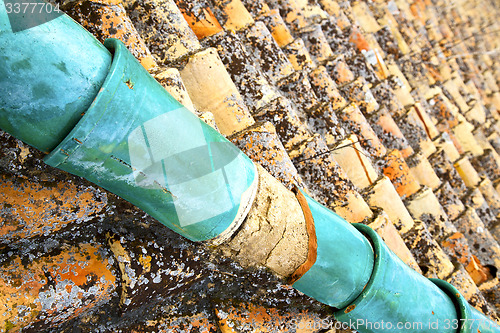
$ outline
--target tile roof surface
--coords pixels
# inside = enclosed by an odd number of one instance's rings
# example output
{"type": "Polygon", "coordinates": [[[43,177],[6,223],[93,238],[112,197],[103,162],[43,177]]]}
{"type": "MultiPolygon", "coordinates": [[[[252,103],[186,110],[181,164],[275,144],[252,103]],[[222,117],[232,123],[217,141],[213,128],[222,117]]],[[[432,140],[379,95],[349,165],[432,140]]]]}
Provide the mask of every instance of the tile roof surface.
{"type": "MultiPolygon", "coordinates": [[[[350,222],[363,222],[374,228],[405,263],[428,277],[438,277],[454,284],[473,306],[498,321],[500,305],[500,283],[496,274],[500,264],[500,75],[498,1],[402,0],[381,1],[310,0],[80,0],[58,2],[64,10],[102,42],[109,37],[120,38],[148,71],[178,100],[228,138],[289,189],[297,185],[350,222]]],[[[294,290],[266,268],[244,264],[249,254],[234,255],[231,250],[236,243],[218,248],[187,241],[129,203],[87,181],[43,164],[42,153],[0,131],[0,319],[0,332],[286,332],[352,332],[336,329],[328,307],[294,290]]]]}

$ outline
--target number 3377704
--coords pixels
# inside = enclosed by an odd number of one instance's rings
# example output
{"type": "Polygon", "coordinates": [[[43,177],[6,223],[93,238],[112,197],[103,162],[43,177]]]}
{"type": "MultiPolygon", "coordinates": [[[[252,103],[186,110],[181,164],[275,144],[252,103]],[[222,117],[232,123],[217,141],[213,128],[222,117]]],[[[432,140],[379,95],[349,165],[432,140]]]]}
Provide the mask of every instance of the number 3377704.
{"type": "Polygon", "coordinates": [[[39,13],[37,14],[47,13],[49,14],[53,12],[57,13],[61,13],[61,10],[59,9],[59,5],[54,6],[48,3],[30,2],[17,2],[13,3],[9,2],[5,2],[5,7],[8,14],[34,14],[39,13]]]}

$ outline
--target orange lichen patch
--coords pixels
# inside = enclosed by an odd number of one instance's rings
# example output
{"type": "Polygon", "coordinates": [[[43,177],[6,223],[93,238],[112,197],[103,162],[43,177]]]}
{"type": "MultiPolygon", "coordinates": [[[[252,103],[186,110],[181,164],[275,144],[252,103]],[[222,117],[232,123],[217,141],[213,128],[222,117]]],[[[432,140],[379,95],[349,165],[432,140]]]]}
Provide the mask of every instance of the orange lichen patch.
{"type": "Polygon", "coordinates": [[[334,320],[322,320],[315,315],[304,311],[293,313],[283,313],[274,308],[266,308],[252,304],[245,303],[238,306],[225,306],[219,303],[215,310],[218,320],[219,329],[224,333],[242,332],[249,331],[254,332],[269,333],[278,331],[287,331],[292,330],[298,333],[308,333],[317,332],[322,322],[326,326],[330,325],[334,327],[334,320]]]}
{"type": "Polygon", "coordinates": [[[0,175],[0,201],[4,205],[0,217],[0,241],[13,241],[23,238],[28,238],[57,231],[74,222],[81,222],[89,220],[102,211],[107,201],[105,194],[97,192],[96,190],[79,188],[70,182],[59,182],[51,186],[33,181],[29,181],[18,178],[12,179],[0,175]]]}
{"type": "Polygon", "coordinates": [[[224,12],[224,17],[227,18],[224,24],[224,28],[230,30],[238,30],[250,24],[255,23],[252,17],[243,4],[240,0],[223,0],[216,0],[214,4],[224,12]]]}
{"type": "Polygon", "coordinates": [[[278,9],[274,9],[269,11],[262,15],[259,19],[264,21],[267,27],[270,31],[277,44],[281,47],[283,47],[293,42],[294,38],[291,33],[288,27],[281,16],[278,9]]]}
{"type": "Polygon", "coordinates": [[[345,314],[346,312],[346,314],[354,310],[356,306],[355,304],[351,304],[353,305],[349,305],[344,311],[345,314]]]}
{"type": "Polygon", "coordinates": [[[463,234],[459,232],[456,232],[442,241],[441,245],[447,254],[465,266],[470,264],[474,260],[471,251],[472,250],[468,247],[468,243],[463,234]]]}
{"type": "Polygon", "coordinates": [[[182,13],[185,19],[195,34],[200,40],[206,37],[211,36],[217,33],[222,31],[223,29],[210,8],[207,6],[197,6],[197,4],[191,1],[181,0],[175,0],[178,7],[182,13]]]}
{"type": "Polygon", "coordinates": [[[426,68],[427,72],[428,79],[431,84],[436,84],[434,83],[439,82],[443,81],[443,78],[440,73],[439,68],[431,64],[426,63],[424,66],[426,68]]]}
{"type": "Polygon", "coordinates": [[[473,261],[472,259],[466,267],[465,267],[467,271],[476,284],[476,285],[480,285],[481,283],[485,282],[491,278],[491,277],[490,273],[488,269],[482,266],[478,259],[474,256],[473,257],[473,261]]]}
{"type": "Polygon", "coordinates": [[[351,33],[350,37],[349,38],[349,42],[353,43],[357,49],[361,52],[364,50],[365,51],[369,51],[370,49],[369,43],[367,41],[362,33],[359,28],[354,28],[351,33]]]}
{"type": "Polygon", "coordinates": [[[412,3],[410,6],[411,11],[414,17],[419,20],[424,26],[425,24],[425,19],[424,15],[422,15],[420,7],[415,3],[412,3]]]}
{"type": "Polygon", "coordinates": [[[139,34],[126,13],[121,1],[115,0],[82,0],[84,1],[69,2],[63,7],[64,11],[87,29],[98,39],[102,42],[108,38],[116,38],[122,41],[128,49],[141,63],[147,69],[151,69],[156,66],[156,62],[139,34]]]}
{"type": "Polygon", "coordinates": [[[292,64],[294,69],[298,71],[303,70],[313,70],[316,66],[315,62],[312,59],[310,54],[305,45],[303,40],[301,38],[297,38],[297,39],[287,45],[283,50],[291,64],[292,64]]]}
{"type": "Polygon", "coordinates": [[[101,256],[100,249],[89,244],[82,244],[74,247],[64,247],[55,255],[45,255],[26,263],[19,257],[14,257],[4,263],[0,275],[0,315],[5,322],[9,322],[11,329],[19,329],[34,323],[50,327],[75,317],[108,300],[111,292],[115,289],[115,276],[110,268],[101,256]]]}
{"type": "Polygon", "coordinates": [[[436,96],[431,100],[429,102],[433,107],[435,111],[434,114],[437,119],[441,119],[446,123],[449,128],[455,127],[459,122],[458,115],[458,111],[456,107],[452,107],[448,100],[441,94],[436,96]]]}
{"type": "Polygon", "coordinates": [[[420,185],[418,181],[411,175],[410,170],[403,157],[402,153],[398,150],[392,150],[383,158],[384,164],[382,169],[384,174],[390,179],[399,195],[402,197],[407,197],[412,195],[420,189],[420,185]]]}
{"type": "Polygon", "coordinates": [[[337,84],[341,85],[352,81],[355,79],[354,75],[344,60],[344,56],[340,56],[335,59],[329,62],[325,65],[328,71],[337,84]]]}

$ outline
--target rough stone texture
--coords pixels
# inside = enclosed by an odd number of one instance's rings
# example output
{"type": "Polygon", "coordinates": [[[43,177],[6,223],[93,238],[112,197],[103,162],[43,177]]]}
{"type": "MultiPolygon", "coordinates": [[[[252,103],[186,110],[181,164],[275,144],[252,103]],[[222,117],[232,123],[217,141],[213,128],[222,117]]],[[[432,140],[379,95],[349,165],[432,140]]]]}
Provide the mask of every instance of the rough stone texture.
{"type": "Polygon", "coordinates": [[[341,126],[340,122],[335,113],[335,107],[331,103],[327,102],[311,110],[307,114],[307,124],[310,129],[314,132],[319,134],[325,141],[329,147],[336,145],[338,141],[342,140],[346,135],[346,130],[341,126]]]}
{"type": "Polygon", "coordinates": [[[415,152],[408,142],[395,121],[385,107],[381,107],[378,111],[370,115],[368,119],[372,125],[372,127],[384,146],[389,150],[396,149],[401,152],[403,157],[407,158],[415,152]]]}
{"type": "Polygon", "coordinates": [[[450,220],[453,221],[461,215],[465,210],[465,206],[456,193],[454,188],[448,182],[444,182],[434,193],[435,194],[450,220]]]}
{"type": "Polygon", "coordinates": [[[259,163],[262,166],[274,177],[278,180],[290,190],[297,186],[302,189],[306,190],[306,186],[301,177],[298,173],[290,158],[278,137],[276,130],[269,121],[264,123],[257,123],[253,126],[245,130],[230,137],[231,141],[255,162],[259,163]]]}
{"type": "Polygon", "coordinates": [[[341,95],[335,82],[328,73],[326,67],[321,66],[316,69],[310,72],[309,76],[311,84],[314,90],[319,101],[323,102],[327,102],[331,103],[333,109],[336,110],[342,108],[346,106],[347,102],[341,95]]]}
{"type": "Polygon", "coordinates": [[[251,55],[262,71],[272,83],[278,82],[279,80],[288,76],[293,72],[293,67],[285,55],[281,50],[266,27],[262,22],[256,22],[255,24],[249,27],[243,33],[245,37],[245,42],[251,51],[251,55]]]}
{"type": "Polygon", "coordinates": [[[300,70],[307,71],[313,70],[317,65],[312,59],[310,54],[304,43],[303,39],[297,38],[283,47],[283,51],[292,65],[295,70],[300,71],[300,70]]]}
{"type": "Polygon", "coordinates": [[[148,47],[154,55],[158,63],[167,64],[176,60],[181,57],[198,50],[201,48],[196,36],[191,29],[173,0],[125,0],[124,3],[129,16],[145,41],[148,47]]]}
{"type": "Polygon", "coordinates": [[[488,268],[491,272],[492,276],[494,276],[500,267],[500,246],[483,223],[474,209],[468,208],[463,214],[454,221],[454,223],[459,231],[463,233],[468,240],[472,251],[474,254],[480,261],[483,266],[491,266],[488,268]]]}
{"type": "Polygon", "coordinates": [[[486,176],[492,181],[500,179],[500,165],[498,164],[497,153],[491,149],[486,149],[483,155],[478,157],[472,160],[473,165],[475,169],[479,171],[482,176],[486,176]]]}
{"type": "MultiPolygon", "coordinates": [[[[488,296],[488,292],[483,292],[476,286],[474,282],[471,278],[463,268],[458,268],[460,269],[455,270],[451,276],[446,280],[456,286],[457,288],[468,301],[471,304],[479,310],[486,314],[492,318],[498,321],[498,316],[495,307],[499,307],[497,303],[490,304],[485,298],[485,296],[492,300],[492,298],[488,296]]],[[[483,283],[484,289],[482,290],[487,290],[491,293],[495,293],[495,285],[493,282],[488,285],[483,283]]],[[[498,279],[496,282],[498,283],[498,279]]]]}
{"type": "Polygon", "coordinates": [[[405,109],[403,104],[399,100],[396,96],[389,83],[383,81],[378,84],[373,86],[371,89],[374,96],[381,108],[384,108],[389,112],[392,117],[397,118],[401,116],[405,113],[405,109]]]}
{"type": "Polygon", "coordinates": [[[223,29],[206,1],[203,0],[195,1],[175,0],[175,2],[189,26],[196,36],[200,39],[213,35],[222,31],[223,29]]]}
{"type": "Polygon", "coordinates": [[[422,187],[417,193],[405,200],[406,207],[414,219],[418,219],[426,223],[429,230],[434,238],[439,241],[448,236],[456,232],[456,228],[451,224],[444,210],[436,197],[430,188],[426,187],[422,187]]]}
{"type": "MultiPolygon", "coordinates": [[[[269,10],[268,6],[266,11],[263,4],[260,10],[258,11],[262,11],[262,16],[256,15],[254,16],[259,16],[259,20],[264,23],[271,33],[274,39],[281,48],[293,42],[294,38],[291,33],[290,30],[282,18],[278,9],[269,10]]],[[[246,0],[246,6],[249,10],[253,10],[253,4],[260,2],[258,1],[246,0]]],[[[265,0],[259,0],[263,2],[265,0]]]]}
{"type": "Polygon", "coordinates": [[[283,97],[280,97],[270,103],[258,111],[260,112],[254,116],[256,120],[264,122],[265,121],[271,122],[275,127],[278,135],[285,148],[289,152],[294,148],[310,138],[311,134],[307,126],[299,119],[298,112],[294,109],[289,100],[283,97]]]}
{"type": "Polygon", "coordinates": [[[445,150],[440,149],[429,157],[429,161],[432,165],[437,176],[443,182],[447,182],[453,189],[453,190],[459,197],[465,195],[467,190],[466,186],[464,182],[454,167],[452,162],[447,155],[445,150]]]}
{"type": "Polygon", "coordinates": [[[309,111],[313,108],[318,106],[319,102],[314,91],[313,90],[308,78],[304,73],[296,72],[286,78],[285,78],[278,82],[278,86],[283,93],[296,105],[301,115],[305,112],[309,111]]]}
{"type": "Polygon", "coordinates": [[[290,153],[294,164],[306,183],[313,196],[320,202],[326,205],[335,212],[350,222],[361,222],[366,218],[372,216],[372,212],[355,187],[338,164],[333,158],[325,142],[317,136],[314,136],[294,151],[290,153]]]}
{"type": "Polygon", "coordinates": [[[89,312],[92,308],[108,301],[112,297],[116,284],[117,278],[112,265],[113,260],[108,250],[88,244],[80,244],[74,247],[64,246],[47,251],[36,259],[14,254],[10,252],[2,255],[1,262],[0,287],[0,315],[3,321],[3,331],[11,331],[21,328],[38,329],[56,326],[68,320],[89,312]]]}
{"type": "Polygon", "coordinates": [[[260,108],[265,106],[279,96],[278,90],[270,84],[259,68],[256,66],[242,42],[240,35],[229,31],[223,32],[204,39],[203,44],[216,48],[220,57],[233,81],[237,86],[239,91],[242,96],[245,103],[253,114],[260,108]]]}
{"type": "MultiPolygon", "coordinates": [[[[0,200],[3,204],[3,208],[0,213],[0,244],[11,244],[21,240],[35,237],[46,236],[59,231],[73,224],[80,224],[101,216],[107,203],[107,197],[105,193],[93,187],[77,186],[72,183],[52,182],[42,175],[42,179],[25,179],[6,174],[0,177],[0,200]]],[[[28,155],[30,150],[18,141],[20,153],[19,158],[24,161],[23,148],[28,155]]]]}
{"type": "Polygon", "coordinates": [[[301,35],[311,55],[316,63],[321,64],[327,61],[334,56],[334,52],[331,48],[323,31],[319,25],[313,25],[301,31],[301,35]]]}
{"type": "Polygon", "coordinates": [[[498,236],[496,232],[493,233],[494,227],[498,225],[498,218],[494,215],[492,210],[489,206],[487,202],[481,192],[476,188],[468,191],[462,198],[462,202],[468,207],[474,208],[481,219],[488,229],[492,230],[494,237],[500,242],[500,233],[498,236]]]}
{"type": "Polygon", "coordinates": [[[221,246],[222,251],[228,256],[234,258],[243,266],[264,266],[285,278],[289,276],[306,260],[308,251],[306,226],[304,214],[300,205],[294,194],[286,188],[261,167],[258,167],[259,173],[259,186],[256,200],[248,216],[238,231],[227,244],[221,246]]]}
{"type": "Polygon", "coordinates": [[[437,175],[428,159],[421,153],[416,153],[406,159],[408,165],[413,176],[418,180],[421,185],[425,185],[434,190],[438,188],[441,183],[441,179],[437,175]]]}
{"type": "Polygon", "coordinates": [[[364,115],[368,115],[374,112],[379,109],[379,105],[372,93],[364,77],[358,77],[353,81],[340,87],[340,91],[346,99],[356,104],[360,109],[364,115]]]}
{"type": "Polygon", "coordinates": [[[397,124],[412,148],[416,152],[421,150],[427,156],[433,153],[436,149],[436,148],[430,139],[425,127],[412,107],[408,112],[396,120],[397,124]]]}
{"type": "Polygon", "coordinates": [[[223,25],[225,29],[230,30],[240,30],[246,26],[254,23],[254,20],[252,16],[245,7],[241,0],[211,0],[215,14],[220,24],[223,25]]]}
{"type": "Polygon", "coordinates": [[[428,277],[437,277],[443,279],[447,278],[453,271],[454,267],[448,256],[444,252],[438,244],[432,237],[423,222],[416,220],[413,227],[403,235],[403,239],[417,261],[423,274],[428,277]]]}
{"type": "Polygon", "coordinates": [[[369,154],[377,157],[381,157],[385,155],[387,151],[365,117],[356,104],[352,103],[337,112],[338,118],[342,121],[342,125],[358,136],[363,147],[369,154]]]}
{"type": "Polygon", "coordinates": [[[85,1],[69,1],[62,6],[65,12],[81,24],[102,42],[108,38],[116,38],[122,41],[130,51],[141,63],[146,69],[150,69],[156,66],[156,62],[145,43],[142,36],[137,32],[136,28],[127,14],[122,3],[113,0],[95,1],[83,0],[85,1]]]}

